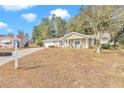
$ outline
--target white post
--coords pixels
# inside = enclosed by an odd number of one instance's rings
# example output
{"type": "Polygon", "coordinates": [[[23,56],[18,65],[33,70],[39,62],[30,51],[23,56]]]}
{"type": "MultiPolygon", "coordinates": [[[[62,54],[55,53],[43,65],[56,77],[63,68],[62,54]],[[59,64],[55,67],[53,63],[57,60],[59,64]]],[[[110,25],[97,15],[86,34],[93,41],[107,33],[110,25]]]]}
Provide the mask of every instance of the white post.
{"type": "Polygon", "coordinates": [[[82,48],[82,37],[80,40],[80,48],[82,48]]]}
{"type": "Polygon", "coordinates": [[[68,44],[68,48],[70,48],[69,43],[70,40],[68,39],[67,38],[68,42],[67,40],[68,44]]]}
{"type": "Polygon", "coordinates": [[[89,48],[89,40],[90,39],[86,38],[86,48],[89,48]]]}
{"type": "Polygon", "coordinates": [[[18,45],[16,37],[15,40],[15,69],[18,69],[18,45]]]}

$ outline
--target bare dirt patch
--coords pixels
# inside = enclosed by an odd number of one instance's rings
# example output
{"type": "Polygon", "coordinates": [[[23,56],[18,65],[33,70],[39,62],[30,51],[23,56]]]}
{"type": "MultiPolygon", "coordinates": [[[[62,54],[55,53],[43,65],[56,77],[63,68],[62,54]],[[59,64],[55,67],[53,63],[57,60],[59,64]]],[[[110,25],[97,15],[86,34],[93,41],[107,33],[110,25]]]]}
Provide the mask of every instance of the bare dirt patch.
{"type": "Polygon", "coordinates": [[[0,87],[63,87],[113,87],[124,87],[124,52],[120,50],[103,50],[103,52],[99,55],[95,53],[95,50],[91,49],[74,49],[48,48],[50,49],[45,49],[24,57],[20,58],[20,62],[19,64],[20,68],[17,70],[14,69],[14,61],[9,63],[2,66],[0,66],[0,87]]]}

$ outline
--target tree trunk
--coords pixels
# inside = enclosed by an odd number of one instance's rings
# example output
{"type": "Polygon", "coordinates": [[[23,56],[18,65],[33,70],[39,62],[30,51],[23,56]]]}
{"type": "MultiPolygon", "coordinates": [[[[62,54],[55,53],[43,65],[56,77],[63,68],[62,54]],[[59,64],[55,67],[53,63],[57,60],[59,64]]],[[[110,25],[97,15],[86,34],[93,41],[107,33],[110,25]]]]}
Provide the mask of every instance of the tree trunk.
{"type": "Polygon", "coordinates": [[[96,53],[99,53],[100,55],[101,50],[101,46],[102,48],[101,43],[101,34],[99,33],[97,33],[97,40],[96,49],[96,53]]]}
{"type": "Polygon", "coordinates": [[[101,51],[101,44],[99,44],[98,46],[97,44],[96,53],[99,53],[100,55],[101,51]]]}

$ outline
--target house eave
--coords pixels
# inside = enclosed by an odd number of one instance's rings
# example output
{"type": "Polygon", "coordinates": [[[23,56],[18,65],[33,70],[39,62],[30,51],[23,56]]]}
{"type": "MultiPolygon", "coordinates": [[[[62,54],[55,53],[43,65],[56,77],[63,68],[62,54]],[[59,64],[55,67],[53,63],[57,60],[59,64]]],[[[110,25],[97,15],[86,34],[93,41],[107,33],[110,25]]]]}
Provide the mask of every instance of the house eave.
{"type": "MultiPolygon", "coordinates": [[[[95,36],[93,35],[87,35],[81,34],[77,32],[72,32],[60,38],[63,39],[64,39],[70,35],[75,34],[82,36],[79,38],[95,38],[95,36]]],[[[74,37],[74,39],[75,39],[75,38],[74,37]]]]}

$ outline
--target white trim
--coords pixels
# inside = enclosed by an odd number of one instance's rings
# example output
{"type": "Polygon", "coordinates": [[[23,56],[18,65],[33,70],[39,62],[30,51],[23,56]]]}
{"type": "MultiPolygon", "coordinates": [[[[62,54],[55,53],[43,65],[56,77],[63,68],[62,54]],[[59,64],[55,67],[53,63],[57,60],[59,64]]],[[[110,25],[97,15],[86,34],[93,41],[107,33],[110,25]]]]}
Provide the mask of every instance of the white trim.
{"type": "Polygon", "coordinates": [[[89,48],[89,40],[90,39],[86,38],[86,48],[89,48]]]}
{"type": "Polygon", "coordinates": [[[76,32],[72,32],[60,38],[63,39],[69,36],[69,35],[76,34],[84,37],[93,38],[94,37],[95,39],[94,35],[86,35],[76,32]]]}
{"type": "Polygon", "coordinates": [[[15,40],[15,39],[19,41],[21,39],[19,39],[15,36],[10,36],[6,35],[1,37],[0,36],[0,40],[5,39],[3,38],[11,39],[15,40]]]}

